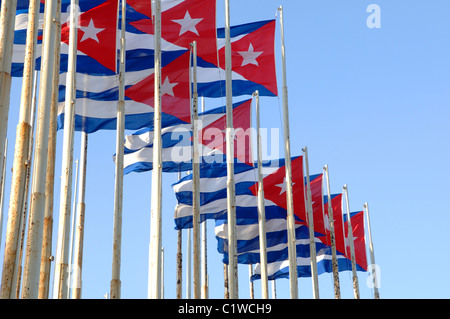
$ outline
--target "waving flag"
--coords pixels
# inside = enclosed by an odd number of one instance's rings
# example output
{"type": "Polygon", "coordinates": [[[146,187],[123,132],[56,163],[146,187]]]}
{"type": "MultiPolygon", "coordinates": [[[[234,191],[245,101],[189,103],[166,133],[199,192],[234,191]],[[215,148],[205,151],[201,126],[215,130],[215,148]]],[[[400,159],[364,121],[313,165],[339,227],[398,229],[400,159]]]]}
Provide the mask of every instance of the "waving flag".
{"type": "MultiPolygon", "coordinates": [[[[202,165],[210,163],[222,163],[226,161],[225,144],[224,132],[225,128],[226,108],[224,106],[199,114],[199,130],[200,159],[202,165]]],[[[171,172],[192,170],[192,129],[191,124],[179,124],[168,126],[162,129],[162,155],[163,171],[167,172],[171,172]]],[[[147,171],[152,169],[153,153],[153,128],[146,128],[126,137],[125,147],[124,168],[124,173],[147,171]]],[[[251,156],[250,132],[251,119],[250,115],[251,109],[251,99],[233,104],[233,119],[236,133],[235,150],[235,156],[238,162],[252,165],[251,156]]]]}
{"type": "MultiPolygon", "coordinates": [[[[92,58],[111,71],[116,72],[117,64],[117,51],[116,47],[117,39],[117,22],[118,0],[107,0],[99,5],[82,13],[78,17],[79,21],[78,30],[77,50],[92,58]]],[[[61,42],[69,44],[70,23],[66,22],[61,27],[61,42]]]]}
{"type": "MultiPolygon", "coordinates": [[[[245,219],[238,222],[236,230],[237,242],[237,251],[238,263],[249,264],[256,264],[260,262],[259,229],[258,220],[245,219]]],[[[280,261],[288,260],[287,230],[287,222],[286,218],[266,218],[266,241],[267,259],[268,263],[274,263],[280,261]]],[[[309,258],[310,254],[309,231],[307,225],[296,224],[295,228],[296,234],[297,257],[305,258],[309,258]]],[[[217,241],[218,252],[224,254],[223,262],[228,263],[228,229],[226,220],[216,219],[215,233],[217,241]]],[[[316,247],[317,253],[328,253],[328,247],[316,238],[316,247]]],[[[323,269],[327,269],[326,264],[323,269]]]]}
{"type": "MultiPolygon", "coordinates": [[[[216,63],[217,59],[216,24],[216,0],[161,0],[161,36],[165,43],[162,43],[162,50],[166,50],[165,45],[166,42],[181,48],[189,49],[192,42],[196,40],[198,49],[196,54],[204,60],[211,63],[216,63]]],[[[146,18],[129,23],[137,29],[145,33],[154,35],[154,25],[151,19],[152,13],[149,0],[147,5],[144,5],[145,1],[134,0],[127,2],[137,11],[146,15],[146,18]]]]}
{"type": "MultiPolygon", "coordinates": [[[[95,74],[115,74],[117,59],[116,42],[117,44],[117,10],[118,0],[79,0],[79,18],[78,41],[77,72],[95,74]]],[[[15,34],[13,52],[12,76],[17,77],[22,76],[25,51],[26,38],[28,15],[28,1],[19,1],[16,14],[15,34]]],[[[62,44],[61,48],[60,67],[62,72],[67,71],[68,51],[69,21],[69,10],[70,0],[62,0],[61,9],[61,40],[62,44]]],[[[36,69],[40,69],[40,60],[42,37],[42,30],[44,7],[43,1],[41,1],[40,8],[38,39],[36,51],[36,69]]]]}
{"type": "MultiPolygon", "coordinates": [[[[174,116],[183,122],[190,123],[190,91],[189,62],[190,52],[188,50],[179,57],[161,69],[161,100],[162,112],[174,116]]],[[[152,74],[136,84],[126,89],[125,95],[134,101],[154,107],[154,74],[152,74]]]]}
{"type": "MultiPolygon", "coordinates": [[[[364,227],[364,211],[350,213],[351,222],[353,239],[354,243],[355,259],[357,270],[362,271],[367,271],[367,262],[366,251],[364,227]]],[[[349,264],[351,259],[348,230],[348,220],[347,215],[344,215],[344,221],[345,243],[346,247],[345,254],[349,264]]]]}
{"type": "MultiPolygon", "coordinates": [[[[200,215],[201,221],[208,218],[227,219],[226,213],[227,185],[226,179],[227,173],[226,163],[202,167],[200,174],[200,196],[201,200],[200,215]]],[[[287,218],[284,178],[285,164],[284,158],[263,163],[265,206],[266,218],[287,218]]],[[[257,162],[252,166],[241,164],[235,164],[235,178],[237,223],[248,221],[252,223],[258,219],[257,202],[257,197],[254,192],[257,181],[257,162]]],[[[175,219],[176,229],[188,228],[192,227],[192,173],[172,185],[178,202],[175,211],[175,219]]],[[[294,202],[294,211],[304,210],[304,188],[302,167],[303,163],[302,156],[292,158],[293,184],[294,202]]],[[[296,216],[297,221],[301,220],[296,216]]]]}
{"type": "MultiPolygon", "coordinates": [[[[232,80],[233,96],[250,95],[257,89],[260,96],[278,96],[277,88],[275,62],[274,48],[275,20],[268,20],[233,26],[230,29],[232,57],[232,80]]],[[[198,65],[198,87],[199,95],[207,97],[216,97],[225,96],[225,33],[224,28],[217,29],[219,64],[211,64],[199,60],[198,65]]]]}

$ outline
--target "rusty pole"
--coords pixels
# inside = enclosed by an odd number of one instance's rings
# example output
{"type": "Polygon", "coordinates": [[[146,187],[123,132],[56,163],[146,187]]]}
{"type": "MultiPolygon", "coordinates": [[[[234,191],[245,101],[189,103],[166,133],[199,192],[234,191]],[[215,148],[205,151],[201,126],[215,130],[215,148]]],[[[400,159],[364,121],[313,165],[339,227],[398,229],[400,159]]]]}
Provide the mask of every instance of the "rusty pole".
{"type": "Polygon", "coordinates": [[[80,177],[78,190],[79,194],[76,215],[76,222],[74,246],[74,256],[72,270],[73,274],[72,289],[71,299],[81,299],[82,283],[81,277],[82,271],[83,243],[84,239],[85,204],[85,195],[86,175],[87,153],[88,134],[82,131],[81,136],[81,143],[80,170],[80,177]]]}
{"type": "Polygon", "coordinates": [[[26,252],[23,276],[22,294],[22,298],[27,299],[34,299],[38,298],[40,264],[43,235],[43,224],[45,216],[45,185],[47,166],[49,129],[50,125],[53,74],[54,62],[54,55],[56,35],[57,17],[57,0],[53,0],[45,2],[45,7],[43,47],[39,96],[38,120],[37,125],[35,149],[35,157],[33,171],[33,177],[29,224],[27,238],[26,252]]]}
{"type": "MultiPolygon", "coordinates": [[[[31,113],[33,98],[33,91],[36,75],[34,70],[35,66],[35,51],[37,39],[37,29],[39,14],[39,0],[30,1],[28,19],[26,44],[21,97],[19,118],[19,122],[17,126],[13,167],[10,199],[8,216],[8,220],[2,278],[1,298],[14,298],[15,294],[15,286],[13,282],[14,273],[17,268],[16,261],[17,247],[19,246],[21,221],[25,198],[25,193],[27,174],[29,170],[29,162],[31,131],[31,113]]],[[[2,2],[2,15],[5,6],[9,1],[2,2]]],[[[4,85],[2,81],[0,88],[4,85]]]]}
{"type": "MultiPolygon", "coordinates": [[[[13,0],[9,1],[2,1],[0,13],[0,167],[3,167],[4,157],[4,153],[7,135],[8,118],[10,97],[11,81],[11,68],[13,45],[16,7],[17,5],[17,0],[13,0]]],[[[0,185],[3,180],[4,175],[2,170],[0,170],[0,185]]]]}
{"type": "Polygon", "coordinates": [[[59,96],[60,50],[61,44],[60,40],[61,36],[61,0],[57,0],[56,30],[55,49],[54,53],[55,65],[53,71],[51,113],[49,133],[49,141],[46,178],[46,192],[43,237],[39,284],[39,292],[38,299],[49,299],[49,286],[51,263],[53,259],[52,253],[53,221],[54,184],[56,147],[57,124],[58,94],[59,96]]]}

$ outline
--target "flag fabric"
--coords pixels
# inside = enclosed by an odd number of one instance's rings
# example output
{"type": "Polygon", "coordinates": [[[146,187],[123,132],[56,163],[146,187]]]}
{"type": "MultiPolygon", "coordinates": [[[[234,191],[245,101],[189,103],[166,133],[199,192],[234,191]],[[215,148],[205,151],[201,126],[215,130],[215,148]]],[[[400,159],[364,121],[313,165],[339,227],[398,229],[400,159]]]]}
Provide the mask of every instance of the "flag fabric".
{"type": "MultiPolygon", "coordinates": [[[[213,163],[226,163],[225,138],[225,132],[226,107],[222,106],[199,114],[199,141],[201,166],[213,163]]],[[[164,172],[174,172],[192,170],[192,124],[179,124],[162,128],[162,163],[164,172]]],[[[147,171],[152,169],[153,155],[153,127],[143,129],[126,137],[124,154],[124,174],[147,171]]],[[[233,118],[235,134],[235,150],[234,154],[237,163],[252,165],[251,142],[251,99],[238,102],[233,104],[233,118]]]]}
{"type": "MultiPolygon", "coordinates": [[[[79,16],[77,67],[77,72],[93,74],[115,74],[117,62],[116,52],[117,36],[117,10],[118,0],[79,0],[79,16]]],[[[12,62],[12,77],[22,77],[25,52],[29,1],[18,1],[16,16],[12,62]]],[[[70,16],[69,8],[70,0],[62,0],[61,7],[61,44],[60,66],[61,72],[67,72],[68,52],[69,20],[70,16]]],[[[42,35],[43,33],[42,26],[44,18],[44,1],[41,1],[39,10],[38,35],[37,47],[35,51],[36,55],[36,69],[40,70],[42,35]]]]}
{"type": "MultiPolygon", "coordinates": [[[[110,58],[102,58],[104,49],[93,49],[103,41],[104,36],[110,33],[112,22],[104,25],[96,22],[98,18],[106,19],[107,15],[100,15],[100,7],[118,0],[80,0],[80,23],[77,62],[75,118],[75,130],[90,133],[103,129],[112,130],[116,129],[116,123],[119,79],[114,69],[118,64],[112,63],[110,58]]],[[[217,29],[215,22],[215,0],[162,0],[162,67],[170,68],[179,62],[194,39],[198,42],[198,62],[197,72],[199,96],[210,97],[225,96],[225,71],[216,65],[223,64],[223,29],[217,29]],[[217,42],[216,33],[220,36],[217,42]]],[[[125,98],[125,129],[134,130],[153,125],[153,108],[151,104],[150,89],[140,93],[139,88],[151,82],[154,70],[154,33],[152,25],[150,1],[127,0],[126,31],[126,67],[125,84],[128,93],[125,98]]],[[[233,45],[236,62],[233,72],[233,96],[250,95],[258,88],[260,95],[277,95],[273,49],[274,21],[263,21],[233,27],[233,45]],[[250,52],[245,61],[243,54],[250,52]]],[[[19,1],[19,8],[16,21],[12,76],[22,76],[28,11],[28,2],[19,1]]],[[[61,20],[63,27],[62,34],[60,86],[58,116],[58,129],[63,129],[65,89],[68,51],[67,40],[67,28],[69,0],[63,0],[61,20]]],[[[187,123],[187,108],[176,109],[162,105],[162,126],[187,123]]],[[[40,69],[41,40],[38,40],[36,68],[40,69]]],[[[42,27],[44,5],[41,4],[40,30],[42,27]]],[[[121,13],[119,9],[118,29],[121,27],[121,13]]],[[[172,84],[169,77],[168,88],[172,84]]],[[[110,40],[108,44],[117,43],[110,40]]]]}
{"type": "MultiPolygon", "coordinates": [[[[232,57],[232,92],[233,96],[250,95],[258,89],[260,96],[278,96],[277,86],[274,49],[275,20],[267,20],[238,25],[230,27],[230,34],[232,57]]],[[[225,28],[217,28],[218,53],[219,63],[213,64],[200,60],[198,62],[198,91],[200,96],[211,97],[218,97],[225,96],[225,28]]]]}
{"type": "MultiPolygon", "coordinates": [[[[166,44],[170,44],[182,48],[189,49],[190,45],[193,41],[197,41],[197,54],[205,61],[212,63],[217,62],[216,19],[216,0],[161,0],[161,37],[164,42],[162,45],[162,50],[166,50],[166,44]]],[[[152,8],[150,5],[150,0],[147,0],[147,6],[143,0],[132,0],[126,2],[137,11],[145,15],[145,18],[130,22],[131,26],[144,33],[154,35],[154,26],[152,18],[152,8]]]]}
{"type": "MultiPolygon", "coordinates": [[[[210,218],[219,219],[227,219],[226,212],[227,190],[227,170],[226,163],[204,166],[200,172],[200,221],[210,218]]],[[[285,171],[285,159],[278,159],[264,162],[263,163],[264,190],[266,218],[286,218],[287,212],[284,175],[285,171]]],[[[236,215],[238,224],[247,220],[251,223],[258,219],[257,200],[254,190],[257,183],[257,162],[252,166],[245,164],[235,164],[236,215]]],[[[175,211],[175,229],[192,228],[192,173],[172,185],[178,202],[175,211]]],[[[302,168],[303,162],[302,156],[291,158],[293,182],[294,211],[305,210],[304,197],[303,172],[302,168]]],[[[294,216],[298,222],[305,222],[294,216]]]]}
{"type": "MultiPolygon", "coordinates": [[[[354,245],[355,259],[356,267],[358,271],[367,271],[367,262],[366,251],[364,225],[364,211],[350,213],[351,222],[353,239],[354,245]]],[[[344,221],[345,243],[345,255],[347,258],[349,264],[351,259],[350,248],[350,244],[348,230],[348,220],[347,215],[344,215],[344,221]]]]}

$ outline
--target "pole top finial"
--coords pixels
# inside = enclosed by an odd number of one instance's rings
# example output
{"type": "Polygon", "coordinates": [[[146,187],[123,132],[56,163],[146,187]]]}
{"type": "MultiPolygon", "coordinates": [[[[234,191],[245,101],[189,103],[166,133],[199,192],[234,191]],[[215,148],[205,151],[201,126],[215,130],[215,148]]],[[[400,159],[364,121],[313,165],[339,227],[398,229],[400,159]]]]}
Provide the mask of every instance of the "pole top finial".
{"type": "Polygon", "coordinates": [[[323,167],[324,170],[326,171],[328,169],[328,165],[326,163],[323,167]]]}
{"type": "Polygon", "coordinates": [[[346,190],[347,189],[347,185],[345,185],[347,184],[343,185],[343,189],[346,190]]]}

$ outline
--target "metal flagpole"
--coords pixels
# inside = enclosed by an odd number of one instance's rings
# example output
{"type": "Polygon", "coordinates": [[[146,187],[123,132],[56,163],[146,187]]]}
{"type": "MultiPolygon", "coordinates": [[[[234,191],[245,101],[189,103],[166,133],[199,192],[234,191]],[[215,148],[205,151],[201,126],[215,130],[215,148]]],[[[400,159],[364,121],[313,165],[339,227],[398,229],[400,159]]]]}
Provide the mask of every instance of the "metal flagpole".
{"type": "Polygon", "coordinates": [[[187,264],[186,269],[186,297],[187,299],[191,299],[191,255],[192,257],[191,248],[191,228],[187,228],[187,256],[186,260],[187,264]]]}
{"type": "Polygon", "coordinates": [[[268,299],[268,285],[267,262],[266,227],[266,221],[265,210],[263,178],[262,169],[262,150],[260,130],[260,112],[259,95],[259,91],[254,91],[253,96],[255,97],[256,119],[257,143],[257,161],[258,169],[257,167],[258,177],[258,217],[259,233],[260,255],[261,277],[261,285],[262,299],[268,299]]]}
{"type": "Polygon", "coordinates": [[[272,294],[272,298],[270,299],[276,299],[276,282],[274,278],[272,281],[271,279],[272,294]]]}
{"type": "MultiPolygon", "coordinates": [[[[208,299],[209,297],[208,279],[207,266],[207,219],[206,219],[202,222],[201,226],[201,230],[202,238],[201,236],[202,250],[202,254],[201,258],[202,264],[201,270],[202,274],[201,297],[203,299],[208,299]]],[[[201,102],[202,109],[202,113],[203,111],[204,113],[205,109],[204,97],[202,97],[202,104],[201,102]]]]}
{"type": "Polygon", "coordinates": [[[250,299],[254,299],[254,285],[252,280],[251,279],[251,278],[253,274],[253,265],[251,264],[248,265],[249,273],[249,285],[250,299]]]}
{"type": "Polygon", "coordinates": [[[114,215],[113,222],[113,242],[112,265],[112,277],[110,285],[110,299],[121,299],[121,293],[120,269],[121,261],[122,226],[123,181],[124,153],[125,107],[125,76],[126,42],[125,38],[126,6],[126,0],[122,0],[121,5],[122,18],[121,23],[120,50],[119,79],[119,99],[117,107],[116,150],[115,173],[114,215]]]}
{"type": "Polygon", "coordinates": [[[161,83],[161,0],[155,0],[154,5],[154,14],[155,34],[154,38],[155,44],[155,48],[154,77],[155,81],[154,98],[154,130],[153,153],[153,158],[151,206],[151,218],[150,241],[151,252],[149,258],[150,271],[149,278],[150,283],[149,292],[149,298],[156,299],[161,299],[161,250],[162,244],[161,231],[162,221],[161,217],[162,211],[162,192],[161,188],[162,178],[162,169],[161,150],[162,146],[161,135],[161,93],[160,89],[161,83]]]}
{"type": "Polygon", "coordinates": [[[20,296],[20,280],[22,268],[21,265],[22,264],[24,235],[26,226],[26,219],[28,208],[28,196],[30,187],[32,155],[33,154],[35,118],[36,112],[36,102],[37,80],[38,71],[35,71],[34,80],[34,85],[32,101],[31,122],[30,134],[28,151],[28,155],[26,163],[26,175],[24,195],[23,203],[19,215],[19,229],[18,234],[19,238],[16,243],[15,256],[13,267],[11,287],[9,291],[9,295],[1,298],[13,298],[18,299],[20,296]]]}
{"type": "Polygon", "coordinates": [[[70,19],[69,43],[68,66],[66,80],[66,91],[64,109],[64,127],[61,178],[59,219],[57,249],[56,253],[54,289],[53,288],[54,297],[60,299],[68,299],[68,274],[69,252],[70,230],[71,202],[72,190],[74,127],[76,96],[76,67],[77,61],[78,13],[78,0],[71,0],[70,19]]]}
{"type": "Polygon", "coordinates": [[[310,183],[308,153],[306,145],[303,149],[305,162],[307,194],[307,214],[309,233],[310,254],[311,264],[311,272],[313,291],[313,299],[319,299],[318,275],[317,268],[317,263],[316,250],[314,230],[313,213],[312,204],[312,199],[310,183]]]}
{"type": "Polygon", "coordinates": [[[54,189],[55,173],[56,144],[57,134],[57,121],[58,105],[59,89],[60,67],[61,32],[61,4],[62,0],[57,0],[57,19],[55,46],[54,55],[55,63],[53,71],[53,79],[52,94],[50,126],[49,131],[49,142],[47,164],[45,196],[45,210],[43,236],[39,284],[39,298],[48,299],[49,295],[49,288],[51,263],[53,259],[52,254],[53,220],[54,189]]]}
{"type": "Polygon", "coordinates": [[[371,267],[373,283],[374,291],[374,299],[380,299],[380,297],[378,289],[378,283],[376,273],[376,268],[374,252],[373,244],[372,239],[370,223],[369,212],[369,207],[367,201],[364,205],[364,210],[365,208],[367,222],[369,238],[369,246],[371,261],[371,267]]]}
{"type": "MultiPolygon", "coordinates": [[[[7,229],[2,277],[1,292],[1,298],[9,298],[13,289],[12,281],[14,270],[16,267],[15,263],[20,233],[21,218],[25,199],[25,186],[29,164],[27,161],[29,156],[30,140],[32,135],[31,128],[33,93],[36,86],[35,55],[37,36],[37,26],[39,18],[39,0],[30,1],[29,7],[26,44],[19,118],[19,123],[17,128],[12,177],[7,229]]],[[[7,13],[12,14],[15,20],[15,1],[4,1],[2,4],[2,32],[8,32],[9,27],[3,24],[8,22],[3,15],[7,13]],[[7,8],[10,4],[12,8],[7,8]]],[[[8,85],[2,81],[7,81],[8,75],[2,75],[0,84],[2,99],[6,98],[6,93],[9,99],[9,92],[2,92],[8,85]]],[[[8,36],[4,34],[0,38],[0,51],[2,58],[9,49],[3,47],[8,36]]],[[[1,168],[6,160],[5,154],[0,154],[0,158],[1,168]]],[[[7,111],[0,101],[0,112],[7,111]]],[[[4,174],[2,170],[0,178],[0,182],[4,180],[4,174]]],[[[5,106],[8,106],[9,100],[5,106]]],[[[3,118],[3,112],[0,116],[3,118]]],[[[6,153],[6,147],[4,149],[6,153]]]]}
{"type": "MultiPolygon", "coordinates": [[[[11,74],[11,68],[13,45],[17,0],[11,0],[9,1],[2,1],[0,13],[0,167],[3,167],[5,145],[7,137],[8,116],[9,110],[11,83],[12,79],[11,74]]],[[[0,185],[4,178],[3,171],[0,169],[0,185]]]]}
{"type": "Polygon", "coordinates": [[[193,183],[193,262],[193,291],[194,299],[200,299],[201,295],[200,278],[200,235],[199,237],[200,229],[200,176],[199,155],[198,122],[198,104],[197,81],[197,44],[195,40],[191,45],[193,49],[193,86],[192,117],[191,121],[193,136],[192,159],[193,183]]]}
{"type": "Polygon", "coordinates": [[[334,289],[335,299],[340,299],[341,297],[340,291],[339,272],[337,259],[336,254],[335,229],[334,231],[334,215],[331,200],[330,186],[328,165],[325,165],[323,168],[326,178],[327,187],[328,209],[328,217],[330,232],[330,242],[332,250],[332,269],[333,273],[334,289]]]}
{"type": "MultiPolygon", "coordinates": [[[[4,200],[5,179],[2,179],[0,185],[0,233],[0,246],[1,248],[2,235],[3,225],[3,221],[4,213],[3,215],[4,201],[4,200]]],[[[5,176],[6,167],[6,163],[7,151],[8,140],[6,140],[5,145],[4,159],[3,163],[3,167],[0,167],[3,173],[3,176],[5,176]]]]}
{"type": "Polygon", "coordinates": [[[54,52],[56,43],[55,43],[57,24],[57,0],[46,1],[45,8],[43,46],[40,84],[39,95],[39,104],[37,130],[35,148],[34,172],[30,211],[29,228],[28,227],[26,252],[23,276],[22,299],[35,299],[38,297],[40,262],[43,234],[43,224],[45,216],[45,198],[46,178],[49,137],[49,131],[51,111],[52,93],[52,88],[53,70],[55,63],[55,57],[54,52]]]}
{"type": "Polygon", "coordinates": [[[72,211],[73,213],[71,217],[72,218],[71,222],[70,233],[69,255],[68,270],[68,285],[67,290],[68,288],[67,296],[70,296],[71,294],[72,273],[73,269],[72,264],[73,266],[73,253],[75,225],[75,215],[77,200],[78,180],[79,164],[79,160],[76,160],[75,163],[76,164],[75,179],[74,184],[75,182],[73,201],[72,211]]]}
{"type": "Polygon", "coordinates": [[[346,202],[347,213],[348,225],[348,237],[350,249],[351,260],[352,270],[353,282],[354,298],[356,299],[360,299],[359,288],[357,273],[356,269],[355,254],[354,247],[353,234],[351,220],[350,216],[350,212],[348,196],[348,189],[347,185],[343,185],[343,190],[345,194],[346,202]]]}
{"type": "Polygon", "coordinates": [[[291,162],[290,151],[290,138],[289,125],[288,102],[286,72],[286,60],[285,53],[284,34],[283,11],[282,5],[277,9],[280,13],[281,37],[281,45],[283,84],[282,91],[283,89],[283,121],[284,137],[285,153],[286,183],[287,211],[288,248],[289,260],[290,295],[291,299],[298,299],[298,289],[297,268],[296,245],[295,224],[293,203],[292,184],[291,162]]]}
{"type": "Polygon", "coordinates": [[[176,298],[181,300],[182,296],[182,231],[180,228],[177,232],[177,271],[176,292],[176,298]]]}
{"type": "Polygon", "coordinates": [[[74,255],[72,263],[72,290],[71,299],[81,299],[81,294],[82,282],[81,278],[82,270],[83,243],[84,237],[85,204],[86,177],[87,155],[88,134],[84,132],[81,132],[81,145],[80,168],[79,166],[80,174],[80,178],[78,188],[78,192],[79,194],[76,212],[76,217],[75,224],[76,222],[74,245],[74,255]]]}
{"type": "Polygon", "coordinates": [[[237,253],[236,222],[235,184],[234,177],[234,137],[232,95],[232,81],[231,76],[232,68],[231,53],[230,30],[230,17],[229,0],[225,0],[225,54],[226,76],[226,147],[227,169],[227,199],[228,245],[229,262],[228,266],[229,294],[230,299],[238,299],[238,276],[237,253]]]}

